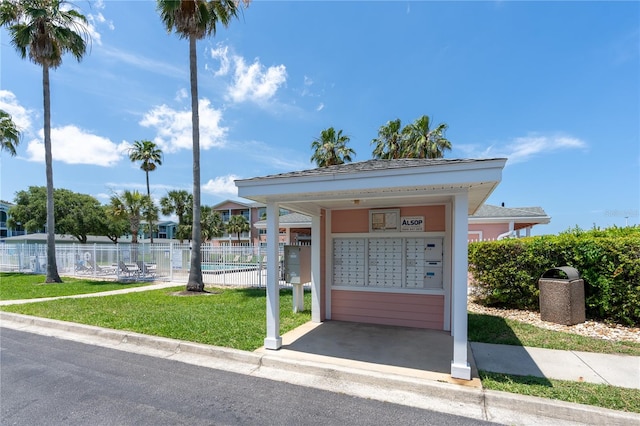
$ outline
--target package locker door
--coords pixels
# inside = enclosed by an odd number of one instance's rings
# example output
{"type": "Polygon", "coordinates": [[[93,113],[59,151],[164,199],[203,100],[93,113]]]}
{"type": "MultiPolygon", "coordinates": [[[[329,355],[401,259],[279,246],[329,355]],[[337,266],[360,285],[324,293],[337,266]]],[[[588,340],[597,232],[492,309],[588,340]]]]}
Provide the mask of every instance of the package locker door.
{"type": "Polygon", "coordinates": [[[443,267],[442,263],[443,259],[443,238],[427,238],[425,241],[424,288],[431,289],[443,289],[443,267]]]}

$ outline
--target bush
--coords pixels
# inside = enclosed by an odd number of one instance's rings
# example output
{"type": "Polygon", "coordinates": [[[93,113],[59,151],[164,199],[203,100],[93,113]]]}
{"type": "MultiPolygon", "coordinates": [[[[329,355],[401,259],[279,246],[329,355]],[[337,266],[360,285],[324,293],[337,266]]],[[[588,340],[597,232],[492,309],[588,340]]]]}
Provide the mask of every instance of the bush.
{"type": "Polygon", "coordinates": [[[469,248],[469,266],[476,284],[478,302],[486,305],[522,309],[539,309],[538,279],[549,268],[567,265],[576,268],[585,282],[586,313],[588,318],[609,320],[628,325],[640,325],[640,227],[628,227],[586,231],[577,228],[571,229],[556,236],[544,236],[488,242],[470,243],[469,248]]]}

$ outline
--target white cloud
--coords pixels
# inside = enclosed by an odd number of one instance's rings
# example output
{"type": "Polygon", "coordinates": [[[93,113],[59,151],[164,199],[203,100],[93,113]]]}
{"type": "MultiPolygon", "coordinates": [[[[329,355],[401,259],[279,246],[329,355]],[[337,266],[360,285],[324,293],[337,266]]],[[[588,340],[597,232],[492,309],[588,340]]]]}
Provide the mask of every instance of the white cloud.
{"type": "MultiPolygon", "coordinates": [[[[234,53],[230,47],[219,42],[215,48],[211,48],[209,52],[211,59],[219,63],[218,69],[205,65],[206,69],[212,71],[214,77],[225,77],[229,80],[225,99],[234,103],[253,102],[264,107],[273,98],[280,87],[286,83],[287,79],[286,68],[283,64],[267,67],[257,58],[250,64],[241,56],[234,53]]],[[[305,86],[313,84],[312,80],[305,76],[305,86]]]]}
{"type": "Polygon", "coordinates": [[[220,62],[220,68],[214,72],[214,76],[218,77],[227,75],[230,69],[230,62],[228,56],[228,50],[229,50],[228,46],[224,46],[219,43],[216,49],[212,48],[210,52],[213,59],[218,59],[220,62]]]}
{"type": "Polygon", "coordinates": [[[258,103],[263,103],[273,97],[280,86],[286,82],[287,73],[284,65],[273,66],[266,68],[256,59],[252,65],[247,65],[243,57],[234,57],[234,61],[235,69],[233,82],[228,91],[228,98],[237,103],[246,101],[250,101],[258,103]]]}
{"type": "Polygon", "coordinates": [[[583,140],[570,136],[560,134],[550,135],[541,135],[534,133],[524,137],[518,137],[503,146],[498,146],[492,145],[483,149],[476,145],[454,145],[454,148],[463,152],[470,157],[479,158],[506,157],[509,165],[528,161],[534,157],[569,149],[587,149],[587,144],[583,140]]]}
{"type": "Polygon", "coordinates": [[[6,90],[0,90],[0,108],[11,115],[13,121],[22,134],[27,134],[32,132],[32,128],[31,117],[33,112],[20,105],[15,94],[6,90]]]}
{"type": "MultiPolygon", "coordinates": [[[[70,164],[88,164],[108,167],[113,166],[126,154],[126,150],[129,145],[125,142],[116,144],[106,138],[92,134],[72,125],[51,129],[52,155],[54,160],[70,164]]],[[[29,161],[44,162],[44,130],[39,130],[39,138],[31,140],[27,147],[27,156],[29,161]]]]}
{"type": "Polygon", "coordinates": [[[214,179],[210,179],[208,182],[201,186],[202,191],[209,194],[222,196],[229,195],[237,196],[237,188],[235,185],[234,181],[240,178],[235,175],[231,174],[226,176],[217,177],[214,179]]]}
{"type": "MultiPolygon", "coordinates": [[[[144,127],[154,128],[156,132],[155,143],[166,153],[176,152],[181,149],[192,150],[192,134],[191,109],[178,111],[166,105],[161,105],[155,107],[145,114],[139,124],[144,127]]],[[[215,147],[221,147],[225,145],[228,128],[221,126],[222,112],[212,107],[209,100],[202,98],[199,102],[200,140],[200,149],[205,150],[215,147]]]]}
{"type": "Polygon", "coordinates": [[[323,104],[325,103],[321,103],[316,107],[316,111],[320,111],[323,110],[325,105],[323,104]]]}
{"type": "Polygon", "coordinates": [[[189,94],[185,88],[182,88],[176,92],[176,95],[174,99],[178,102],[180,102],[183,100],[188,98],[189,94]]]}
{"type": "Polygon", "coordinates": [[[94,27],[99,24],[100,25],[104,25],[110,30],[114,30],[115,28],[114,24],[112,20],[107,20],[101,12],[100,12],[96,14],[91,14],[87,15],[87,19],[94,27]]]}

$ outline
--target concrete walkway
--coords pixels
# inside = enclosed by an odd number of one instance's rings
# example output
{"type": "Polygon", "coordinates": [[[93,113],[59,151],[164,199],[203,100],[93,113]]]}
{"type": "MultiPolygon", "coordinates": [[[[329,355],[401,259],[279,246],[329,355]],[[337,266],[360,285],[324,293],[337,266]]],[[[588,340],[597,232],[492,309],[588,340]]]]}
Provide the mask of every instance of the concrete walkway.
{"type": "Polygon", "coordinates": [[[49,301],[53,300],[62,299],[88,298],[93,297],[107,296],[127,293],[147,291],[184,285],[184,283],[166,282],[160,282],[153,284],[114,290],[102,292],[82,294],[52,297],[32,299],[6,300],[0,301],[0,306],[32,303],[49,301]]]}
{"type": "MultiPolygon", "coordinates": [[[[452,380],[448,373],[451,356],[451,335],[443,332],[330,321],[320,324],[308,323],[282,336],[284,347],[278,351],[259,349],[254,353],[191,343],[121,331],[0,312],[1,326],[64,338],[156,356],[166,356],[181,361],[310,386],[321,387],[357,396],[366,397],[512,424],[542,424],[554,418],[553,424],[640,424],[640,415],[482,389],[477,374],[477,369],[501,373],[610,384],[614,386],[640,389],[640,357],[609,355],[479,343],[471,342],[469,359],[472,365],[473,381],[452,380]]],[[[62,298],[96,297],[179,286],[184,283],[159,283],[153,285],[62,298]]],[[[33,303],[56,298],[5,301],[0,304],[33,303]]]]}
{"type": "Polygon", "coordinates": [[[605,354],[571,351],[471,342],[470,344],[476,364],[480,370],[523,376],[532,376],[552,379],[603,384],[627,388],[640,389],[640,357],[636,356],[605,354]]]}

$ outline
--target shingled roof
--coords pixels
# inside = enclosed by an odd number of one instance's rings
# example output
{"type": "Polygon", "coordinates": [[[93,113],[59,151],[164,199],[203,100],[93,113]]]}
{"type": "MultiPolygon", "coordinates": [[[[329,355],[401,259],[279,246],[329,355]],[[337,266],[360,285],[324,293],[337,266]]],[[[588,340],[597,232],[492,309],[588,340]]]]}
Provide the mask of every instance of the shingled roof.
{"type": "Polygon", "coordinates": [[[524,207],[510,208],[499,206],[484,204],[470,218],[548,218],[548,216],[544,210],[540,207],[524,207]]]}
{"type": "Polygon", "coordinates": [[[414,159],[404,158],[402,159],[375,159],[359,162],[336,165],[272,175],[243,179],[240,181],[248,181],[270,179],[300,177],[309,177],[342,174],[352,174],[362,172],[396,169],[404,169],[414,167],[418,167],[473,163],[496,160],[495,158],[487,159],[414,159]]]}

